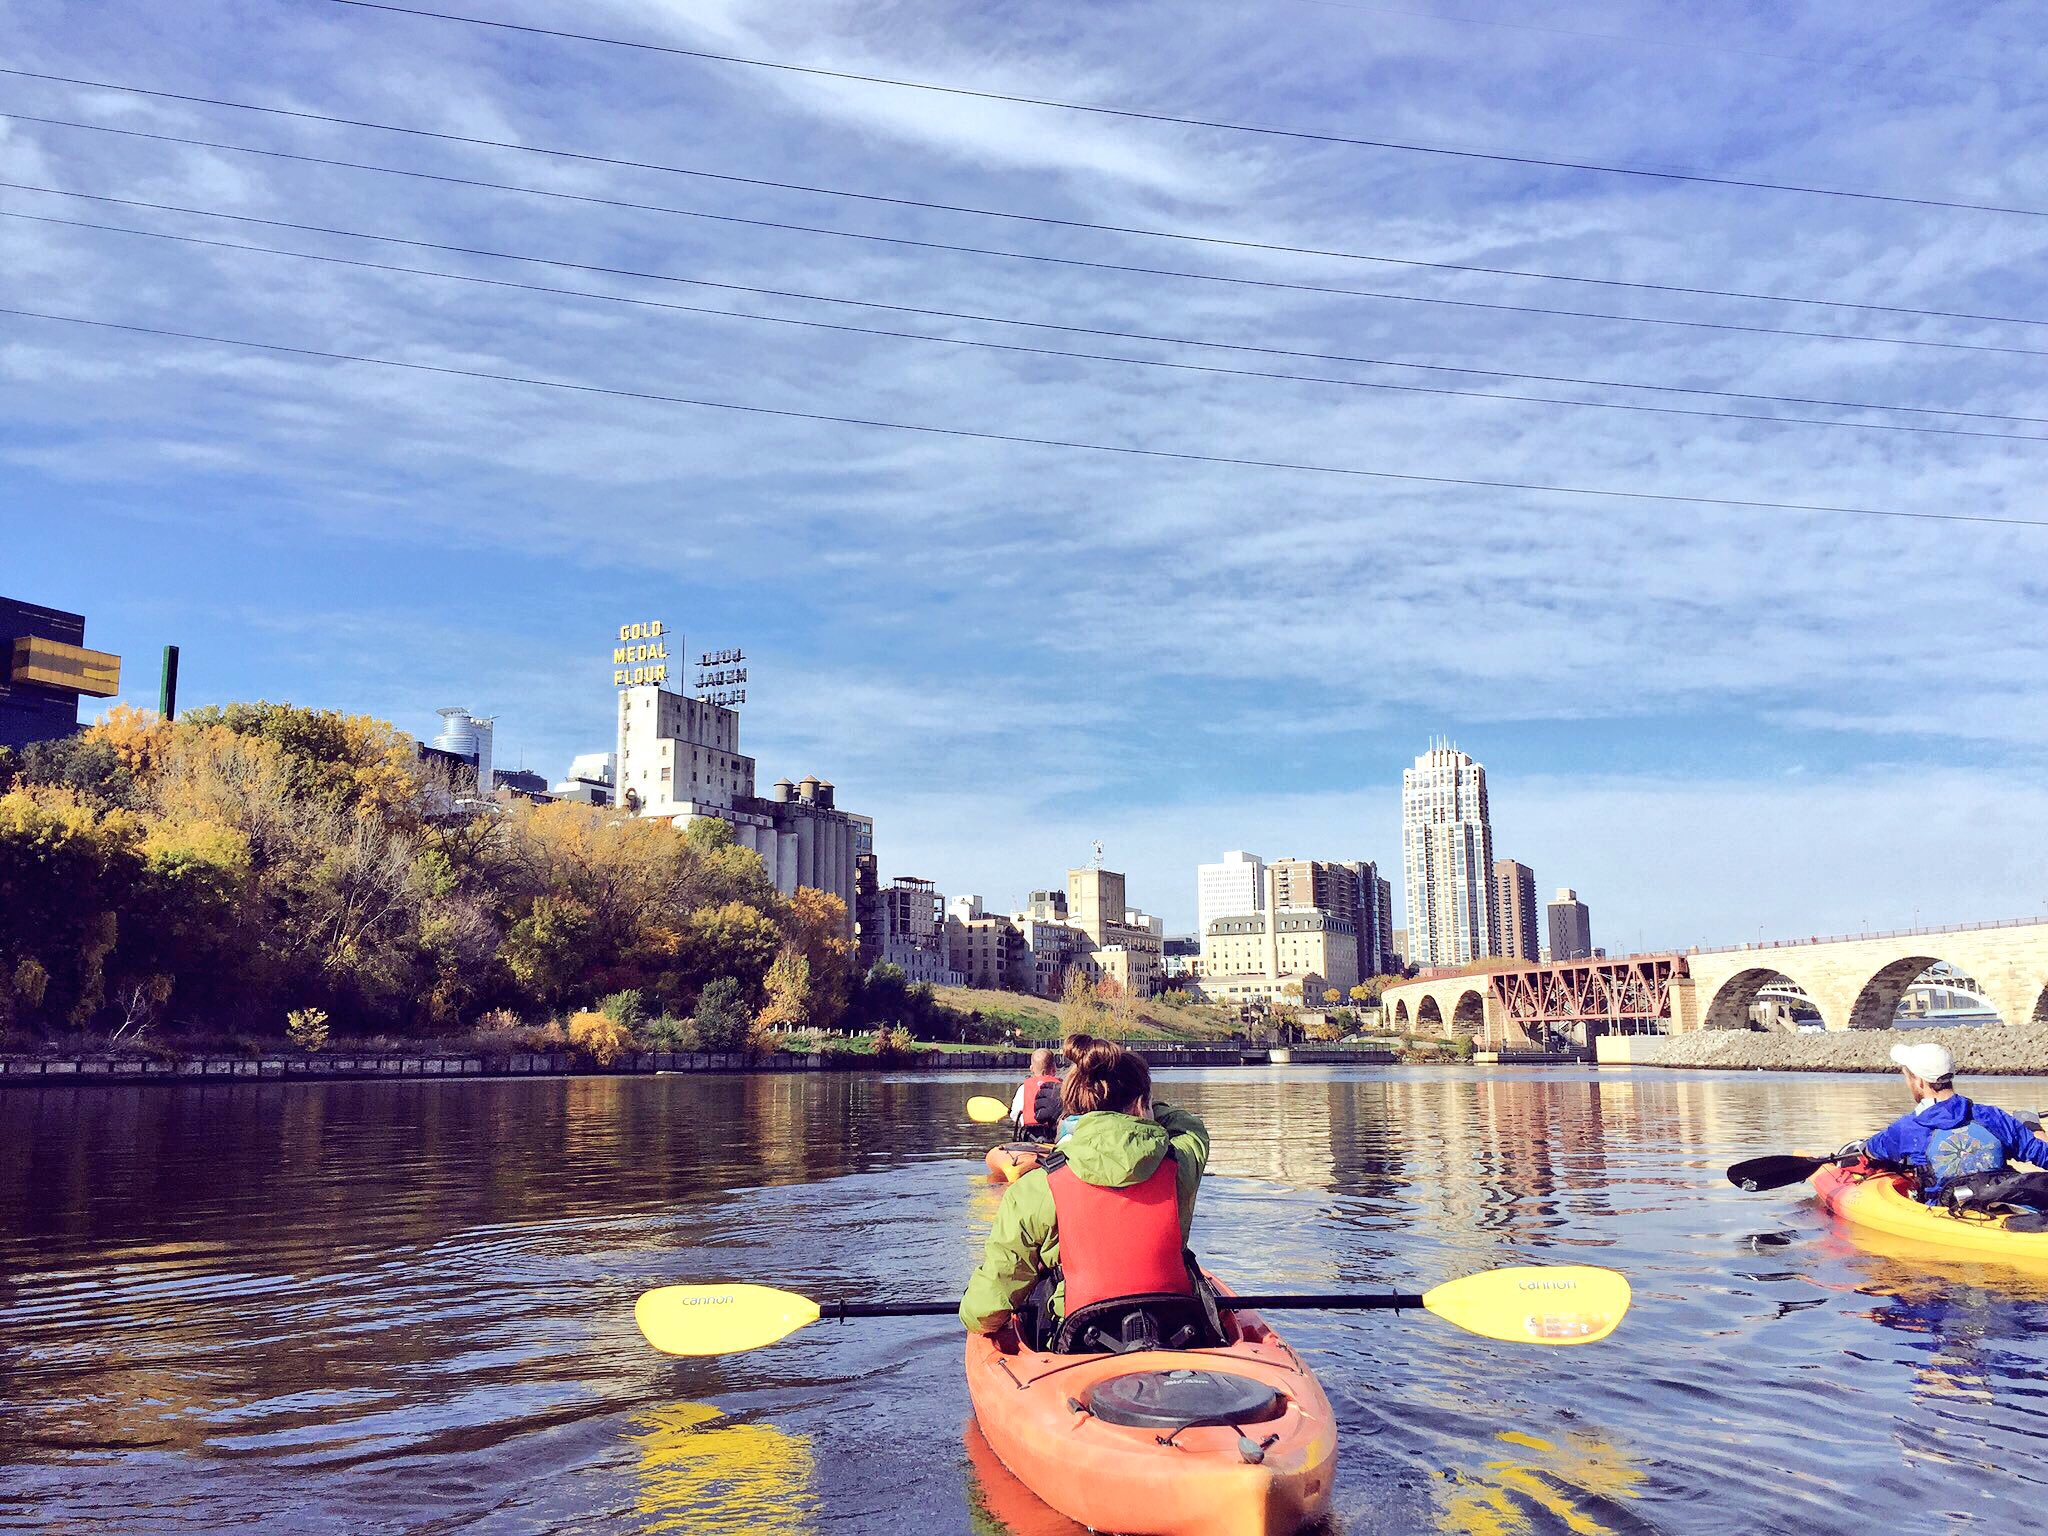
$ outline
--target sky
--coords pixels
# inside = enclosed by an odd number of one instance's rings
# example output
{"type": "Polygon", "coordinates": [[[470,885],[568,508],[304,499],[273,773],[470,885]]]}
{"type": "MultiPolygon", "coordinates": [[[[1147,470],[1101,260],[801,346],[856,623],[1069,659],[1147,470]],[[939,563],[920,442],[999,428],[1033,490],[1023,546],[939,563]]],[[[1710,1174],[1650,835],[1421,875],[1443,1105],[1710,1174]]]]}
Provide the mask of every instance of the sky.
{"type": "Polygon", "coordinates": [[[446,0],[441,9],[706,52],[1329,136],[1888,195],[1855,198],[1651,178],[1148,121],[781,71],[310,0],[0,0],[0,66],[97,84],[1,76],[0,307],[383,360],[363,363],[0,314],[0,594],[85,612],[88,644],[123,654],[127,700],[153,705],[159,648],[182,647],[181,704],[262,697],[378,715],[425,737],[444,704],[498,717],[498,761],[556,775],[613,734],[609,647],[619,624],[659,618],[696,650],[744,646],[751,670],[741,738],[766,781],[818,772],[875,822],[880,865],[1009,910],[1102,844],[1137,904],[1191,930],[1197,865],[1226,851],[1379,860],[1400,891],[1400,770],[1443,735],[1487,765],[1496,850],[1589,902],[1596,942],[1617,950],[2048,914],[2048,527],[1705,504],[1684,497],[2015,520],[2048,518],[2048,76],[2048,15],[2029,3],[1903,7],[1545,0],[1509,12],[1471,0],[1111,0],[1081,8],[955,0],[446,0]],[[367,128],[136,93],[138,89],[362,120],[367,128]],[[1440,483],[1427,477],[1645,493],[1661,500],[1440,483]],[[932,433],[677,403],[677,399],[941,429],[932,433]],[[1379,478],[1146,455],[1184,454],[1426,478],[1379,478]]]}

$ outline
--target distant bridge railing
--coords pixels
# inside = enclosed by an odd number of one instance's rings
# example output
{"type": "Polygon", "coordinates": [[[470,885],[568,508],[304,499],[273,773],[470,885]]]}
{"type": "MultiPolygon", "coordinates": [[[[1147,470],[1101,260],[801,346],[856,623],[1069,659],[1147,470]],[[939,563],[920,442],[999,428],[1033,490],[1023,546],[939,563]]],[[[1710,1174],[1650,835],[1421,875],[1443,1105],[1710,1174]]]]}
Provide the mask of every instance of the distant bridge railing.
{"type": "Polygon", "coordinates": [[[1811,937],[1804,939],[1765,940],[1718,946],[1696,946],[1686,949],[1685,954],[1722,954],[1746,951],[1808,947],[1814,945],[1930,935],[1941,935],[2029,926],[2048,926],[2048,915],[1997,920],[1811,937]]]}

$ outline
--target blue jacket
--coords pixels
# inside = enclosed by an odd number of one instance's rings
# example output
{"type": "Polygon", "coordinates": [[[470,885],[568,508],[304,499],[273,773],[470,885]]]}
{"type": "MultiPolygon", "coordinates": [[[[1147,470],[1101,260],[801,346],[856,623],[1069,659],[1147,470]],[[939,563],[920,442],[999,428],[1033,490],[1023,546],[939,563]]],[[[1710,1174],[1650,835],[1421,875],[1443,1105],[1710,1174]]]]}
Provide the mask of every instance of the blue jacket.
{"type": "Polygon", "coordinates": [[[1884,1162],[1909,1166],[1921,1174],[1923,1199],[1936,1199],[1949,1184],[1968,1176],[2000,1172],[2008,1160],[2020,1160],[2048,1170],[2048,1142],[2030,1132],[2013,1116],[1994,1106],[1977,1104],[1958,1094],[1903,1115],[1865,1142],[1866,1155],[1884,1162]]]}

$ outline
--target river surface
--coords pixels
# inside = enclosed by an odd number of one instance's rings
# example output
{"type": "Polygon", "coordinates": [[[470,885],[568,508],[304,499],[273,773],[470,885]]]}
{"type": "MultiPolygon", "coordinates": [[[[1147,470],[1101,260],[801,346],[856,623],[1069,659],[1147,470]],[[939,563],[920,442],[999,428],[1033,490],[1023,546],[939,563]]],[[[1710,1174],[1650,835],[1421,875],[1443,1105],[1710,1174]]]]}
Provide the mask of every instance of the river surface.
{"type": "MultiPolygon", "coordinates": [[[[959,1113],[968,1094],[1008,1085],[949,1074],[896,1078],[801,1075],[0,1091],[0,1530],[45,1532],[375,1532],[1004,1533],[1077,1533],[1002,1476],[970,1430],[957,1327],[928,1319],[821,1325],[749,1356],[677,1362],[646,1348],[631,1319],[636,1293],[665,1281],[749,1279],[831,1297],[954,1297],[998,1201],[978,1161],[989,1137],[959,1113]]],[[[1274,1068],[1162,1074],[1158,1093],[1205,1116],[1216,1142],[1194,1241],[1213,1269],[1253,1289],[1411,1288],[1510,1262],[1596,1262],[1632,1277],[1636,1309],[1609,1342],[1577,1349],[1522,1349],[1465,1336],[1426,1314],[1274,1314],[1319,1374],[1341,1418],[1338,1532],[1800,1533],[2039,1527],[2048,1506],[2048,1277],[1875,1253],[1831,1227],[1802,1189],[1744,1196],[1721,1178],[1726,1163],[1763,1151],[1827,1150],[1902,1108],[1891,1078],[1636,1071],[1274,1068]]],[[[2048,1096],[2040,1081],[1973,1082],[1977,1095],[2021,1110],[2048,1096]]]]}

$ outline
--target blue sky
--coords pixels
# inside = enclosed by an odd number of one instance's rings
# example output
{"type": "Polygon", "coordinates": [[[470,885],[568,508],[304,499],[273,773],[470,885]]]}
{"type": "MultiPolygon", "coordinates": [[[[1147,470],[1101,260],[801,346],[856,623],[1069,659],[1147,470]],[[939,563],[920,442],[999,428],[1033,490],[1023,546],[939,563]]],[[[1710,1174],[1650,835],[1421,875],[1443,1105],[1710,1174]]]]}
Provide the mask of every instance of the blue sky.
{"type": "MultiPolygon", "coordinates": [[[[877,820],[882,866],[1010,906],[1103,843],[1143,906],[1191,927],[1195,863],[1227,849],[1381,859],[1399,883],[1399,770],[1441,732],[1488,764],[1498,850],[1590,901],[1598,941],[1620,949],[2048,911],[2047,530],[1576,498],[1155,461],[765,418],[259,353],[0,316],[0,592],[87,612],[89,642],[124,653],[131,699],[152,703],[157,648],[182,645],[186,702],[261,696],[372,712],[425,735],[442,703],[498,715],[501,759],[559,774],[573,753],[610,745],[608,637],[620,622],[660,616],[698,646],[745,645],[754,667],[742,735],[768,778],[818,771],[877,820]]],[[[891,197],[1417,259],[2048,320],[2048,220],[1521,167],[1136,122],[735,67],[295,0],[160,5],[0,0],[5,66],[891,197]]],[[[2048,435],[2043,424],[1787,407],[1328,363],[878,312],[0,189],[0,209],[730,310],[723,319],[0,218],[0,304],[430,364],[850,416],[1243,457],[1720,497],[2040,518],[2048,444],[1549,407],[1078,361],[759,323],[761,313],[1035,346],[1335,377],[2048,435]]],[[[446,185],[20,121],[25,114],[845,231],[1331,287],[2042,351],[2048,327],[1665,294],[1208,246],[757,188],[0,76],[0,180],[717,282],[1324,354],[2048,419],[2048,357],[1750,334],[1316,294],[943,252],[446,185]]],[[[587,0],[576,27],[700,49],[1312,131],[1980,202],[2048,206],[2048,19],[2028,3],[1886,12],[1865,7],[1558,3],[1515,8],[1328,0],[1149,0],[1078,7],[817,0],[587,0]]],[[[477,1],[473,14],[562,25],[566,7],[477,1]]]]}

